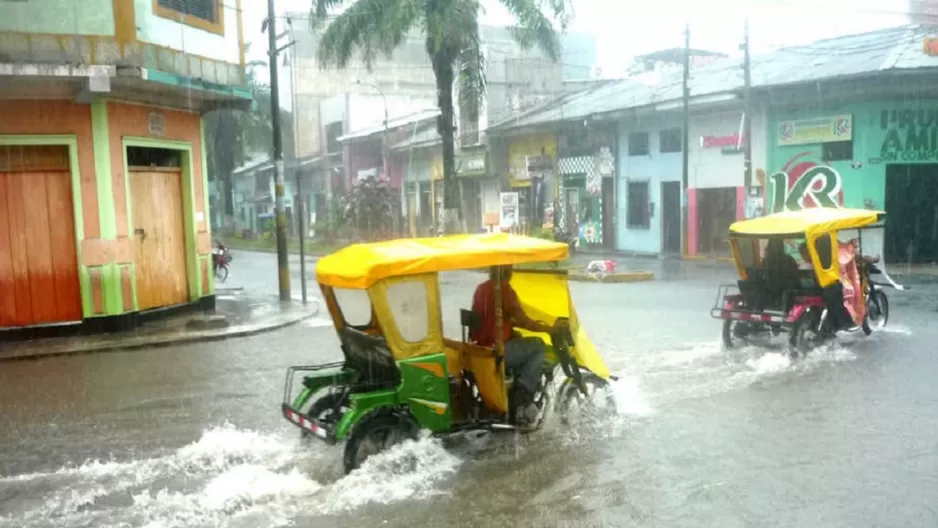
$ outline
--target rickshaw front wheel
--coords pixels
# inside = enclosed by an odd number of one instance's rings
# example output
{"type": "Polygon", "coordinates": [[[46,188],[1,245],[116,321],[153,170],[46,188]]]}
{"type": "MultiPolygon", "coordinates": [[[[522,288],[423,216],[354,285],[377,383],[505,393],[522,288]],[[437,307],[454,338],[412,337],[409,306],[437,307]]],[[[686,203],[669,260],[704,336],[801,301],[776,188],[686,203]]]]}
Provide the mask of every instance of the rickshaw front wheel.
{"type": "Polygon", "coordinates": [[[572,379],[567,378],[561,386],[557,404],[557,410],[562,424],[570,425],[575,413],[584,418],[600,419],[604,415],[617,413],[617,406],[614,393],[609,382],[593,373],[585,370],[582,374],[582,381],[586,394],[576,384],[572,379]]]}
{"type": "Polygon", "coordinates": [[[419,426],[410,416],[403,411],[382,409],[364,417],[355,425],[346,443],[344,454],[344,469],[346,474],[360,467],[366,460],[372,456],[386,451],[408,439],[414,440],[418,439],[419,426]]]}
{"type": "Polygon", "coordinates": [[[889,313],[889,304],[887,296],[884,292],[878,290],[873,293],[867,304],[867,313],[862,325],[862,329],[866,335],[872,334],[873,330],[885,327],[888,321],[889,313]]]}

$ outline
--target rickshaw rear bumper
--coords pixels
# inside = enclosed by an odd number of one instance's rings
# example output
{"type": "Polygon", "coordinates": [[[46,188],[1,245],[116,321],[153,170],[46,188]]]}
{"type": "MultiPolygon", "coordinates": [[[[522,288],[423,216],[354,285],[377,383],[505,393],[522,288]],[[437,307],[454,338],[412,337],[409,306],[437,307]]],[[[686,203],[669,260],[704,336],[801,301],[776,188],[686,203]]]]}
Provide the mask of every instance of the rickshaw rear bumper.
{"type": "Polygon", "coordinates": [[[292,407],[286,403],[282,403],[282,415],[292,424],[331,445],[336,443],[335,429],[329,426],[307,416],[292,407]]]}

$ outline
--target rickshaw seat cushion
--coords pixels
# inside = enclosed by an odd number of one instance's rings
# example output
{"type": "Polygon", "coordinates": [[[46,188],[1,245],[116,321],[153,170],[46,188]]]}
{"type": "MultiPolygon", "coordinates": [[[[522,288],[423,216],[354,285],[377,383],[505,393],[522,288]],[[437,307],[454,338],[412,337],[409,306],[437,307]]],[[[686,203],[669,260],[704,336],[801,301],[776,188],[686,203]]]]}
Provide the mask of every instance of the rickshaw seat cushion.
{"type": "Polygon", "coordinates": [[[396,384],[400,383],[400,373],[395,360],[384,337],[370,335],[360,330],[346,326],[339,333],[349,366],[368,378],[369,382],[396,384]]]}

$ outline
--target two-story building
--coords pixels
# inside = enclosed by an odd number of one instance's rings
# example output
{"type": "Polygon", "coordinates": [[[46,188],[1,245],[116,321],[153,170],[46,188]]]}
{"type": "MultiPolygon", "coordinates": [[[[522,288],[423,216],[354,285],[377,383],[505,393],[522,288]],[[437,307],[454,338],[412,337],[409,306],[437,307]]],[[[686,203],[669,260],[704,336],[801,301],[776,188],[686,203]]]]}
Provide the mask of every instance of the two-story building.
{"type": "Polygon", "coordinates": [[[247,108],[252,94],[244,88],[244,50],[240,0],[51,0],[0,3],[0,226],[0,329],[44,328],[115,329],[134,325],[158,308],[214,304],[210,225],[202,114],[223,107],[247,108]]]}

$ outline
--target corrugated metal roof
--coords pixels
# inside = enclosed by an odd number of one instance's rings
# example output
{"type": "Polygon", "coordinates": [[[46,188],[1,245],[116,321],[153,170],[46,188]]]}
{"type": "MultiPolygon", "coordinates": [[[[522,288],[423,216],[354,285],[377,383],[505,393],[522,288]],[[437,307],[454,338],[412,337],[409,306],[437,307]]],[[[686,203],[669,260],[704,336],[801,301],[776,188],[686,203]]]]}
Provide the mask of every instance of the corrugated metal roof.
{"type": "MultiPolygon", "coordinates": [[[[889,70],[903,70],[927,68],[938,68],[938,57],[928,56],[921,51],[925,37],[936,34],[936,30],[925,26],[908,25],[855,35],[851,35],[819,41],[803,46],[784,48],[767,54],[751,57],[752,86],[756,88],[813,82],[821,80],[868,75],[889,70]]],[[[655,86],[649,86],[632,79],[617,81],[608,85],[562,97],[520,116],[491,127],[496,130],[524,127],[554,122],[586,118],[593,115],[681,100],[682,94],[682,71],[677,71],[663,77],[661,83],[655,86]]],[[[743,87],[742,59],[726,59],[692,70],[689,85],[691,98],[733,92],[743,87]]]]}

